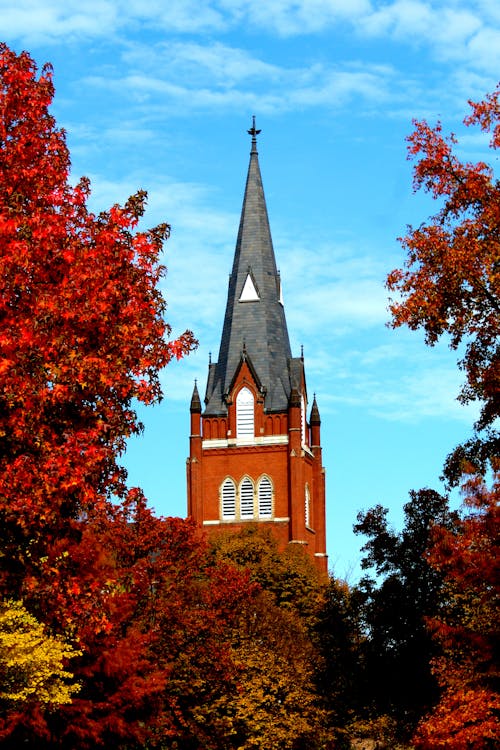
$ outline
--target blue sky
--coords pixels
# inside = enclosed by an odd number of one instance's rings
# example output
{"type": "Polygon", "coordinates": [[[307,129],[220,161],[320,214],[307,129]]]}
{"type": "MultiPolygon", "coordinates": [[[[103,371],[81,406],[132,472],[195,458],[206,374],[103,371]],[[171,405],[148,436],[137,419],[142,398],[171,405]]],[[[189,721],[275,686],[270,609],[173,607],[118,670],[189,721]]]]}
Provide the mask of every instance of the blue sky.
{"type": "Polygon", "coordinates": [[[309,398],[316,392],[322,419],[322,438],[327,476],[327,519],[330,566],[336,575],[356,580],[362,541],[351,533],[357,512],[379,502],[390,508],[390,519],[398,529],[409,489],[442,488],[439,478],[446,454],[469,434],[478,409],[457,404],[461,375],[445,342],[428,350],[420,333],[389,329],[385,275],[405,259],[396,238],[428,217],[436,208],[427,196],[412,193],[412,176],[405,143],[413,118],[439,119],[459,136],[461,157],[490,160],[486,137],[461,125],[469,97],[478,101],[498,83],[500,65],[500,4],[495,0],[151,0],[0,0],[0,37],[18,52],[26,48],[39,64],[53,62],[56,91],[53,113],[67,132],[74,176],[89,175],[93,185],[92,208],[102,211],[142,187],[150,193],[145,225],[167,220],[173,233],[164,250],[168,274],[163,285],[174,334],[191,327],[200,341],[199,350],[186,360],[169,366],[162,377],[166,396],[160,405],[140,412],[146,432],[130,443],[125,459],[131,483],[140,485],[159,514],[186,515],[185,460],[188,454],[189,402],[195,377],[204,391],[209,353],[217,357],[250,147],[247,131],[254,113],[260,129],[259,156],[293,352],[297,356],[303,343],[309,398]]]}

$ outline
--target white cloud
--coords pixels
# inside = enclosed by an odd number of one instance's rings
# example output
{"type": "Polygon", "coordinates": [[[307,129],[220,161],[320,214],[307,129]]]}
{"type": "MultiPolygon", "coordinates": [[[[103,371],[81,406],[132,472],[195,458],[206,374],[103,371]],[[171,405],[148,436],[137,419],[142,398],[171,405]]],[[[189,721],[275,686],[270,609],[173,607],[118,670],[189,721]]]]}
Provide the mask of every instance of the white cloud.
{"type": "Polygon", "coordinates": [[[209,30],[219,30],[225,26],[225,22],[221,14],[210,0],[150,0],[146,3],[141,0],[86,0],[84,4],[79,0],[46,0],[42,3],[38,0],[19,0],[14,4],[8,0],[0,0],[0,13],[4,38],[18,38],[29,43],[55,43],[62,38],[66,41],[70,39],[109,38],[126,29],[133,31],[140,24],[179,33],[187,32],[194,33],[209,30]]]}
{"type": "Polygon", "coordinates": [[[220,0],[220,6],[226,9],[233,18],[241,22],[245,21],[261,28],[270,29],[284,36],[292,35],[309,34],[321,31],[338,22],[346,20],[356,21],[365,13],[369,12],[371,7],[369,0],[267,0],[259,3],[254,0],[220,0]]]}
{"type": "Polygon", "coordinates": [[[320,382],[319,390],[322,394],[322,410],[333,412],[346,405],[385,420],[411,424],[430,419],[444,419],[471,425],[478,417],[479,409],[477,404],[461,405],[457,400],[463,381],[463,374],[459,371],[455,361],[456,357],[443,346],[429,350],[419,341],[413,341],[401,332],[395,332],[391,344],[379,344],[373,348],[362,346],[358,349],[341,348],[338,342],[329,347],[325,347],[312,358],[308,357],[308,373],[313,375],[315,383],[320,382]]]}
{"type": "Polygon", "coordinates": [[[101,37],[114,31],[118,23],[119,9],[116,3],[103,0],[89,0],[83,5],[75,0],[46,0],[43,4],[36,0],[19,0],[15,3],[4,0],[0,0],[0,13],[4,38],[19,38],[30,43],[54,42],[62,37],[66,40],[78,37],[101,37]]]}
{"type": "MultiPolygon", "coordinates": [[[[431,46],[437,58],[451,61],[460,60],[477,69],[498,70],[498,37],[500,20],[497,1],[489,0],[396,0],[389,2],[362,0],[267,0],[263,2],[248,0],[151,0],[89,0],[83,4],[78,0],[19,0],[14,4],[8,0],[0,0],[0,13],[4,38],[21,40],[29,44],[42,42],[55,43],[59,40],[90,39],[131,38],[141,29],[164,30],[170,38],[173,34],[190,35],[211,32],[233,32],[255,27],[265,32],[267,36],[301,36],[323,33],[341,24],[350,24],[353,35],[368,34],[376,38],[391,37],[414,45],[431,46]]],[[[192,51],[196,56],[201,50],[193,45],[192,51]]],[[[194,55],[190,61],[194,66],[197,61],[194,55]]],[[[206,58],[201,64],[211,66],[206,58]]]]}
{"type": "Polygon", "coordinates": [[[299,67],[271,64],[245,50],[217,43],[203,44],[174,42],[151,45],[130,45],[123,57],[126,70],[114,75],[110,70],[105,76],[91,75],[82,80],[85,85],[113,92],[138,106],[147,105],[149,115],[155,114],[155,107],[161,108],[164,113],[181,114],[198,109],[227,109],[258,110],[261,114],[292,111],[298,108],[324,106],[337,108],[355,100],[358,106],[368,103],[379,106],[394,96],[395,71],[388,65],[352,63],[314,64],[299,67]]]}
{"type": "Polygon", "coordinates": [[[217,42],[209,44],[177,41],[173,42],[162,42],[155,46],[134,44],[130,46],[122,57],[127,64],[158,74],[159,70],[167,72],[170,77],[175,79],[179,75],[184,79],[191,81],[193,86],[208,80],[214,84],[231,85],[252,79],[264,78],[268,80],[281,80],[284,71],[277,66],[260,60],[245,50],[217,42]]]}
{"type": "Polygon", "coordinates": [[[468,42],[467,49],[469,60],[473,67],[489,71],[498,78],[498,72],[500,69],[500,28],[495,29],[489,28],[483,28],[474,35],[468,42]]]}

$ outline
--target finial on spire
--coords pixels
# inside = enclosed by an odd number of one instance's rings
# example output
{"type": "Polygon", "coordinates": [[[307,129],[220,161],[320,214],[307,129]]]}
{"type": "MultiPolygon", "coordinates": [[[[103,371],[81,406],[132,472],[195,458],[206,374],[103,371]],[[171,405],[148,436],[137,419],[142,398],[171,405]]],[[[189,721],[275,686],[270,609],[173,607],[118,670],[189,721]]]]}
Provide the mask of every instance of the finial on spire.
{"type": "Polygon", "coordinates": [[[252,117],[252,128],[247,131],[252,137],[252,149],[251,153],[257,153],[257,149],[256,148],[257,144],[256,137],[261,131],[260,129],[256,129],[255,125],[256,123],[256,119],[254,114],[252,117]]]}

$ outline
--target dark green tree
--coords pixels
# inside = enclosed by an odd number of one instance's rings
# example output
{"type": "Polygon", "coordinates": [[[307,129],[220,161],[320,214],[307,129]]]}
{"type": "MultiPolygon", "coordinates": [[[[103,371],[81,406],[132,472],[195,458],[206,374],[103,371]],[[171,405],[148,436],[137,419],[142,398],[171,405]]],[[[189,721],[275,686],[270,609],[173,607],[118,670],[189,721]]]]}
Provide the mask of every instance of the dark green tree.
{"type": "Polygon", "coordinates": [[[344,581],[332,577],[325,592],[324,601],[314,628],[314,642],[319,656],[316,680],[317,688],[322,698],[328,714],[330,726],[335,728],[336,749],[350,748],[349,729],[360,710],[359,699],[359,689],[361,680],[362,648],[364,637],[361,626],[361,596],[359,590],[350,586],[344,581]]]}
{"type": "Polygon", "coordinates": [[[362,569],[374,571],[375,576],[366,576],[360,581],[359,590],[363,600],[363,617],[366,636],[363,647],[363,677],[359,691],[366,706],[376,715],[387,715],[396,721],[403,737],[411,732],[421,715],[431,707],[438,697],[438,687],[430,669],[430,661],[436,654],[436,646],[427,627],[427,620],[435,614],[442,594],[443,574],[430,565],[426,556],[433,528],[436,524],[443,528],[453,528],[457,519],[456,514],[449,510],[448,498],[430,489],[410,492],[410,501],[404,506],[405,524],[400,534],[389,526],[386,509],[379,505],[358,515],[355,533],[367,536],[368,540],[361,549],[366,554],[362,561],[362,569]]]}

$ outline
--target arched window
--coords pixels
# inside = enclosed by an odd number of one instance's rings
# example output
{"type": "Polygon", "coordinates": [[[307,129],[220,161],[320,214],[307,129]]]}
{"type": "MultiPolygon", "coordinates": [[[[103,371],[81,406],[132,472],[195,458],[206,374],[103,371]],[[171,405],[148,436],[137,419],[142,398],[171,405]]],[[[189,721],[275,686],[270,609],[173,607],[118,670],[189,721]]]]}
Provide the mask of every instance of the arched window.
{"type": "Polygon", "coordinates": [[[254,424],[254,398],[252,393],[248,388],[244,387],[239,392],[236,399],[237,438],[254,438],[255,431],[254,424]]]}
{"type": "Polygon", "coordinates": [[[272,486],[268,476],[261,477],[258,487],[258,512],[259,518],[272,518],[272,486]]]}
{"type": "Polygon", "coordinates": [[[235,519],[236,513],[236,488],[234,482],[230,479],[226,479],[223,484],[221,489],[222,509],[222,519],[235,519]]]}
{"type": "Polygon", "coordinates": [[[310,494],[309,487],[306,483],[305,490],[305,523],[306,527],[311,528],[311,509],[310,494]]]}
{"type": "Polygon", "coordinates": [[[254,517],[254,489],[253,482],[246,476],[241,483],[240,488],[240,519],[250,519],[254,517]]]}

